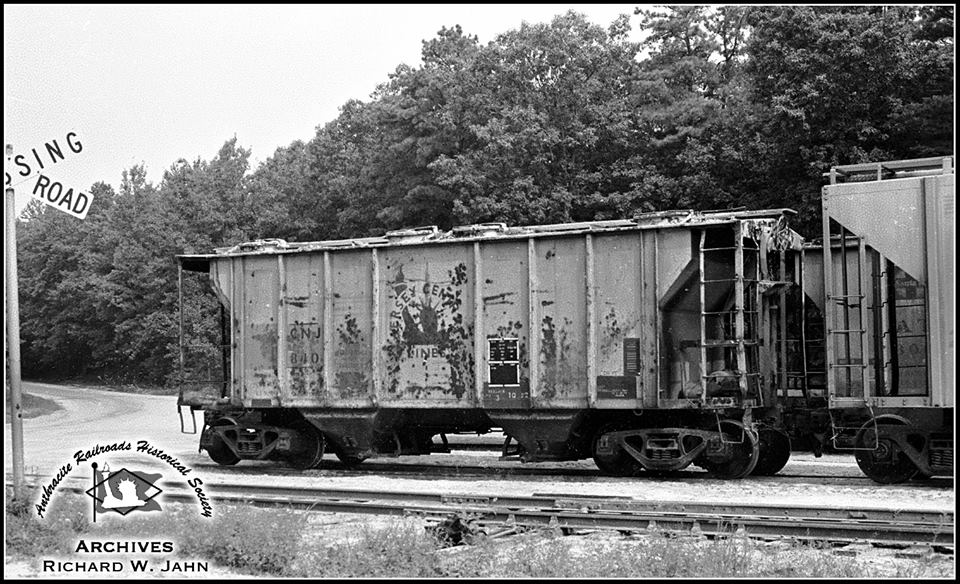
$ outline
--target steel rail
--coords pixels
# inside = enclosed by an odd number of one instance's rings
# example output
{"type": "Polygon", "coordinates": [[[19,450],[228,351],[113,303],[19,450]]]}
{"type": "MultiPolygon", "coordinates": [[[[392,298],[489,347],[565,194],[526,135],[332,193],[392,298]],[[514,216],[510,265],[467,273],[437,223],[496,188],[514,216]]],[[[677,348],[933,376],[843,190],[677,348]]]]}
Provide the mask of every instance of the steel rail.
{"type": "MultiPolygon", "coordinates": [[[[393,476],[405,476],[413,473],[419,478],[423,475],[488,476],[547,477],[568,476],[596,478],[611,478],[594,468],[567,468],[486,466],[479,464],[462,464],[430,465],[419,463],[406,463],[367,461],[358,466],[347,467],[334,461],[324,461],[324,466],[316,471],[327,474],[332,473],[356,475],[366,475],[378,473],[389,473],[393,476]]],[[[749,476],[739,480],[758,480],[767,483],[782,479],[793,484],[803,479],[819,483],[879,486],[866,476],[811,475],[778,473],[772,476],[749,476]]],[[[199,463],[194,468],[240,475],[268,473],[279,476],[312,476],[310,471],[294,470],[280,465],[268,466],[236,466],[226,467],[211,463],[199,463]]],[[[664,476],[660,476],[644,473],[633,479],[658,481],[677,480],[709,480],[708,472],[686,469],[664,476]]],[[[948,488],[954,485],[953,479],[948,477],[933,477],[928,479],[914,480],[899,486],[914,488],[948,488]]]]}
{"type": "MultiPolygon", "coordinates": [[[[707,503],[670,501],[647,501],[621,497],[586,497],[563,494],[535,494],[531,496],[434,493],[207,483],[209,499],[221,503],[247,504],[329,512],[393,515],[413,515],[437,520],[457,513],[471,517],[481,524],[504,524],[528,527],[547,526],[569,529],[614,529],[624,531],[652,530],[717,536],[741,533],[753,537],[776,537],[810,541],[849,541],[897,544],[954,545],[954,512],[945,510],[821,507],[789,505],[707,503]]],[[[164,499],[185,502],[196,501],[195,493],[168,488],[174,483],[164,482],[164,499]]],[[[61,485],[61,489],[84,493],[84,486],[61,485]]]]}
{"type": "Polygon", "coordinates": [[[555,527],[565,529],[613,529],[621,531],[639,531],[682,532],[715,536],[741,534],[753,537],[784,538],[812,541],[864,542],[911,545],[916,544],[954,546],[953,524],[949,523],[925,523],[843,520],[834,519],[820,520],[808,517],[784,517],[743,514],[721,515],[692,513],[646,512],[595,512],[566,509],[539,509],[476,505],[443,505],[423,506],[400,502],[327,500],[310,497],[299,498],[220,494],[211,496],[216,501],[307,509],[314,511],[387,515],[421,516],[426,518],[441,519],[455,513],[473,517],[480,525],[503,524],[530,527],[555,527]]]}

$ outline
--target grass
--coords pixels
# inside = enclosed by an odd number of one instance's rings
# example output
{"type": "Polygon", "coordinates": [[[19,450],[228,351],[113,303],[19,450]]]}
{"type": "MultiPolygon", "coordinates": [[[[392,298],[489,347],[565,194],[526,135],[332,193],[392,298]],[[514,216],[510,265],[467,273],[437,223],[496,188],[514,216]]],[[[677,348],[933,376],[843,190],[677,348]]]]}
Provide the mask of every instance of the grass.
{"type": "MultiPolygon", "coordinates": [[[[52,413],[62,409],[55,401],[28,393],[23,393],[21,397],[22,417],[25,419],[33,418],[52,413]]],[[[7,423],[11,421],[11,413],[9,407],[9,393],[5,397],[7,400],[6,419],[7,423]]]]}
{"type": "Polygon", "coordinates": [[[347,540],[319,541],[306,545],[295,561],[282,574],[291,577],[336,578],[358,577],[375,578],[398,577],[418,578],[444,576],[436,555],[438,547],[436,540],[427,534],[419,521],[410,519],[395,519],[384,526],[374,527],[368,524],[361,527],[347,540]]]}
{"type": "Polygon", "coordinates": [[[73,387],[88,388],[106,391],[150,395],[176,395],[178,390],[176,386],[169,386],[131,382],[125,378],[90,375],[79,377],[66,377],[46,376],[41,378],[33,377],[23,380],[24,382],[43,383],[73,387]]]}
{"type": "Polygon", "coordinates": [[[467,545],[451,546],[450,539],[425,528],[422,519],[392,518],[379,525],[364,523],[336,533],[316,530],[309,522],[310,514],[291,510],[218,506],[216,520],[200,518],[193,506],[169,504],[162,512],[100,517],[95,525],[86,521],[88,502],[77,495],[60,495],[52,503],[45,520],[38,520],[31,504],[6,501],[7,557],[14,559],[72,555],[79,538],[158,540],[174,540],[176,559],[206,561],[239,574],[262,576],[329,578],[425,578],[436,577],[473,578],[951,578],[954,573],[952,558],[933,556],[881,568],[854,557],[839,557],[829,548],[807,545],[766,544],[738,536],[712,539],[656,534],[625,537],[600,533],[584,537],[563,537],[558,530],[542,529],[494,540],[473,529],[462,539],[467,545]]]}
{"type": "Polygon", "coordinates": [[[167,387],[154,385],[125,382],[114,382],[99,377],[91,379],[68,379],[57,381],[48,381],[48,383],[52,383],[64,385],[72,387],[80,387],[108,391],[146,395],[176,395],[178,391],[176,387],[167,387]]]}
{"type": "Polygon", "coordinates": [[[160,513],[133,513],[125,517],[114,514],[98,516],[96,524],[87,521],[90,499],[72,494],[58,494],[50,504],[44,519],[38,519],[33,503],[38,499],[36,492],[21,500],[11,501],[8,493],[5,509],[7,555],[15,559],[72,555],[80,538],[175,541],[175,557],[190,560],[208,560],[220,566],[243,573],[259,575],[279,575],[293,562],[301,547],[300,541],[307,528],[308,514],[287,510],[216,506],[217,520],[201,518],[193,505],[166,504],[160,513]]]}

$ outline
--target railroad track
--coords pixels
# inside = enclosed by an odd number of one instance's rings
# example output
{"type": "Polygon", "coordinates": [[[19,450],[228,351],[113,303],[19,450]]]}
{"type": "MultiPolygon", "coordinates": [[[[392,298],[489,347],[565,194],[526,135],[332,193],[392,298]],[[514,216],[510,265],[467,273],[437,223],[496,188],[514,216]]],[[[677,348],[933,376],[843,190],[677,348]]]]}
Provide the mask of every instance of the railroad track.
{"type": "MultiPolygon", "coordinates": [[[[739,533],[758,538],[785,538],[804,541],[855,542],[906,545],[929,545],[953,551],[954,543],[954,512],[946,510],[820,507],[755,504],[748,505],[667,501],[647,501],[628,497],[582,496],[542,493],[529,496],[439,493],[273,486],[254,484],[208,484],[208,496],[217,503],[266,506],[328,512],[416,516],[438,521],[456,514],[484,525],[505,525],[517,527],[553,527],[563,529],[611,529],[630,532],[645,531],[698,534],[713,536],[739,533]]],[[[195,494],[174,483],[163,482],[164,499],[185,502],[195,501],[195,494]]],[[[82,494],[89,486],[74,481],[59,488],[82,494]]]]}
{"type": "MultiPolygon", "coordinates": [[[[212,463],[202,462],[193,466],[198,469],[236,475],[309,476],[313,473],[334,476],[359,476],[383,473],[389,473],[391,477],[417,478],[451,476],[460,477],[523,477],[536,478],[541,477],[556,480],[558,476],[599,479],[607,477],[595,468],[561,468],[530,465],[526,466],[515,465],[509,467],[478,464],[438,464],[406,463],[376,460],[364,462],[356,466],[347,466],[335,460],[324,460],[322,469],[305,471],[292,469],[275,462],[255,464],[245,461],[236,466],[226,467],[212,463]]],[[[781,473],[769,477],[750,477],[739,480],[764,481],[813,482],[836,485],[878,485],[866,476],[781,473]]],[[[687,469],[664,476],[644,473],[637,479],[648,480],[703,480],[706,472],[695,469],[687,469]]],[[[935,477],[929,479],[915,480],[900,486],[941,489],[954,487],[953,479],[942,477],[935,477]]]]}

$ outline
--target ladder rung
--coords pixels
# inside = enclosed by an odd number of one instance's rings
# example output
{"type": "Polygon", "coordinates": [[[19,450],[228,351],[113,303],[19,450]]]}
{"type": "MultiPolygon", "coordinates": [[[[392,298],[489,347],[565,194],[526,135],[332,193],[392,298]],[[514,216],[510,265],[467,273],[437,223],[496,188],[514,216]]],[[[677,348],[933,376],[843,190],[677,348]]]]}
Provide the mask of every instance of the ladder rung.
{"type": "MultiPolygon", "coordinates": [[[[715,347],[732,346],[736,346],[742,341],[733,340],[706,340],[703,345],[705,347],[715,347]]],[[[741,342],[745,345],[756,345],[758,341],[745,339],[741,342]]]]}
{"type": "Polygon", "coordinates": [[[841,330],[834,330],[830,332],[833,334],[848,334],[857,333],[864,334],[867,330],[857,329],[843,329],[841,330]]]}
{"type": "Polygon", "coordinates": [[[830,368],[865,368],[868,366],[864,364],[830,364],[830,368]]]}

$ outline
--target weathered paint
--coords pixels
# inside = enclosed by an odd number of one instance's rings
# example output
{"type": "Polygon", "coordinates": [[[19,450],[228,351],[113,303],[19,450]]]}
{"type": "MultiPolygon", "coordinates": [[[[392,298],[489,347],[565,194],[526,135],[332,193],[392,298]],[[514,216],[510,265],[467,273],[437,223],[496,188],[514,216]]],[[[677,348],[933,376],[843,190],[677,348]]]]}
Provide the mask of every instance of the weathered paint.
{"type": "Polygon", "coordinates": [[[557,407],[586,406],[588,381],[587,376],[586,277],[586,251],[585,236],[537,239],[535,249],[537,260],[536,270],[537,280],[534,296],[540,338],[536,404],[544,407],[557,407]]]}
{"type": "Polygon", "coordinates": [[[471,403],[475,392],[473,330],[473,286],[467,264],[472,256],[472,247],[464,245],[446,249],[419,247],[415,249],[388,249],[383,252],[382,287],[385,292],[382,298],[385,340],[380,356],[383,360],[385,400],[415,399],[471,403]]]}
{"type": "Polygon", "coordinates": [[[644,383],[643,375],[644,369],[653,367],[652,356],[649,351],[652,347],[652,327],[643,328],[642,313],[644,304],[650,300],[644,300],[644,282],[651,277],[649,268],[645,271],[641,251],[643,234],[628,234],[594,238],[596,309],[595,313],[597,337],[597,376],[604,380],[598,384],[598,407],[637,407],[638,387],[655,389],[655,383],[644,383]],[[624,365],[625,342],[628,338],[648,341],[646,348],[641,344],[638,350],[639,372],[627,378],[624,365]]]}
{"type": "MultiPolygon", "coordinates": [[[[236,377],[243,381],[243,401],[306,407],[437,407],[505,409],[543,409],[689,407],[677,399],[684,392],[676,373],[686,364],[686,380],[699,380],[700,294],[691,275],[699,265],[694,241],[702,228],[692,215],[663,225],[628,228],[622,221],[606,230],[585,224],[578,233],[550,227],[518,237],[492,237],[403,244],[376,239],[351,248],[336,242],[261,250],[238,257],[231,251],[210,258],[215,263],[234,264],[233,279],[216,276],[215,285],[237,288],[226,296],[234,302],[236,377]],[[491,383],[490,342],[516,356],[516,362],[497,362],[497,383],[491,383]]],[[[708,274],[730,272],[729,262],[704,262],[708,274]]],[[[712,226],[733,231],[737,222],[727,215],[712,226]]],[[[775,218],[751,223],[759,234],[776,223],[775,218]]]]}
{"type": "Polygon", "coordinates": [[[244,399],[273,400],[279,397],[277,346],[278,322],[279,277],[275,257],[266,256],[246,259],[242,279],[242,294],[244,309],[241,327],[245,349],[242,353],[242,382],[244,399]]]}
{"type": "Polygon", "coordinates": [[[372,324],[372,267],[370,250],[349,250],[331,255],[332,302],[331,361],[332,401],[368,401],[372,393],[373,387],[371,374],[373,357],[370,339],[372,324]]]}
{"type": "MultiPolygon", "coordinates": [[[[481,243],[480,255],[483,266],[483,279],[481,287],[482,305],[483,339],[518,338],[519,365],[518,372],[519,382],[516,387],[495,387],[485,386],[481,405],[488,408],[524,408],[530,406],[530,367],[528,317],[529,313],[528,244],[524,241],[514,241],[481,243]]],[[[477,371],[485,382],[488,378],[488,362],[478,363],[477,371]]],[[[488,359],[488,347],[486,342],[483,349],[485,359],[488,359]]]]}
{"type": "Polygon", "coordinates": [[[286,368],[287,391],[283,393],[284,404],[305,403],[325,398],[325,391],[323,370],[324,362],[324,334],[321,316],[323,303],[323,263],[321,254],[284,255],[286,288],[282,304],[285,312],[286,368]]]}

